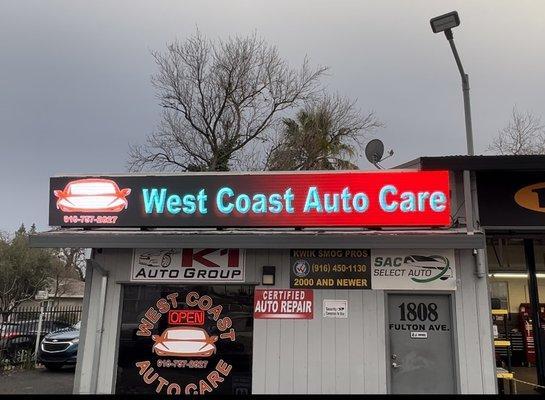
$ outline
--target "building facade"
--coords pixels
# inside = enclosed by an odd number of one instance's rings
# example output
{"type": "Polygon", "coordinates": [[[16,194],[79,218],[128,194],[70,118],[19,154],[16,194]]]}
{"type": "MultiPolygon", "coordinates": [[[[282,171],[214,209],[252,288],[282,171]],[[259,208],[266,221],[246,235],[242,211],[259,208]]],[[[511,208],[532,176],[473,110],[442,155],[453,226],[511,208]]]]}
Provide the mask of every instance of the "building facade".
{"type": "Polygon", "coordinates": [[[417,172],[413,170],[382,172],[267,174],[203,174],[174,176],[67,177],[51,178],[50,223],[63,228],[35,235],[31,240],[33,246],[94,248],[86,272],[83,319],[74,393],[190,393],[319,394],[364,393],[495,393],[497,389],[484,232],[465,227],[464,188],[460,171],[417,172]],[[78,211],[70,209],[91,186],[82,189],[73,183],[88,179],[99,183],[102,198],[108,190],[103,180],[115,181],[115,201],[107,203],[120,210],[78,211]],[[267,212],[281,207],[273,200],[284,199],[283,210],[260,219],[249,214],[263,212],[262,205],[248,205],[240,193],[248,194],[248,202],[265,195],[267,212]],[[320,211],[320,203],[311,190],[327,187],[330,212],[320,211]],[[293,196],[293,212],[289,212],[289,197],[293,196]],[[182,223],[174,216],[185,213],[182,223]]]}

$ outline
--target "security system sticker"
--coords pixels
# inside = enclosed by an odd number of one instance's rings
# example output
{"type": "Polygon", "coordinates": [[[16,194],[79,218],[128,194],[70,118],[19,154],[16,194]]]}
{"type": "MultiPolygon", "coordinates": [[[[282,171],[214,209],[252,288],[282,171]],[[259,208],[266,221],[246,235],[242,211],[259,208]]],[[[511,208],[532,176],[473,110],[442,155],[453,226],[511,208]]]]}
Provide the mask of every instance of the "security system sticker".
{"type": "Polygon", "coordinates": [[[348,318],[348,300],[324,299],[323,302],[323,318],[348,318]]]}

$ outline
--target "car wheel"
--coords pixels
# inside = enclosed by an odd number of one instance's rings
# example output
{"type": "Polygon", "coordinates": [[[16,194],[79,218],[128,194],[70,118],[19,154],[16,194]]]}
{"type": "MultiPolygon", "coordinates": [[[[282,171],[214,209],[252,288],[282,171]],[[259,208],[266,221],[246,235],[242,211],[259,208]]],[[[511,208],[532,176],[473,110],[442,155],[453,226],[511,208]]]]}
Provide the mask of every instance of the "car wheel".
{"type": "Polygon", "coordinates": [[[170,255],[166,254],[162,257],[161,264],[162,267],[167,267],[169,266],[171,262],[171,258],[170,255]]]}
{"type": "Polygon", "coordinates": [[[15,365],[23,364],[23,363],[27,362],[33,358],[33,349],[29,346],[22,346],[15,348],[10,351],[9,358],[12,364],[15,365]]]}
{"type": "Polygon", "coordinates": [[[54,364],[48,363],[44,363],[45,368],[52,371],[57,371],[63,368],[63,364],[55,363],[54,364]]]}

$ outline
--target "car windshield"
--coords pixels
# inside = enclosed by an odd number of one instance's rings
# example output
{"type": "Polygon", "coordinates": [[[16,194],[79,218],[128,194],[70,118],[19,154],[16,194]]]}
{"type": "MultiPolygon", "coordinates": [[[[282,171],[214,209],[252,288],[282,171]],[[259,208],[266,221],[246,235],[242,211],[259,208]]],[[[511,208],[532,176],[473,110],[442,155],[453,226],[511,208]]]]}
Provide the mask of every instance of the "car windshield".
{"type": "Polygon", "coordinates": [[[205,336],[204,332],[197,330],[173,330],[167,332],[167,336],[165,336],[169,339],[180,340],[204,340],[205,336]]]}
{"type": "Polygon", "coordinates": [[[111,183],[105,182],[87,182],[83,183],[75,183],[71,185],[69,190],[72,195],[95,195],[102,194],[100,195],[109,194],[115,194],[116,192],[115,187],[111,183]]]}

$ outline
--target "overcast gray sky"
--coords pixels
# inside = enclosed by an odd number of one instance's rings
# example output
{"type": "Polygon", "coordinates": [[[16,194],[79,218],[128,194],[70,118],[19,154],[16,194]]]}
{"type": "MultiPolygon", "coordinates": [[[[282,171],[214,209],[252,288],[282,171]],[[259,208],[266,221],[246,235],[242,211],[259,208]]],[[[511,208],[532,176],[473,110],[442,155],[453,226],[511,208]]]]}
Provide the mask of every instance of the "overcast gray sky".
{"type": "MultiPolygon", "coordinates": [[[[2,185],[0,200],[0,230],[12,231],[22,222],[29,225],[34,221],[40,229],[47,229],[48,177],[64,173],[124,173],[128,143],[142,141],[154,128],[160,112],[150,82],[150,76],[156,69],[149,50],[163,49],[166,43],[194,32],[196,26],[209,37],[256,32],[269,42],[278,46],[280,53],[296,65],[307,54],[313,63],[331,67],[330,75],[325,82],[330,90],[355,98],[362,110],[373,110],[386,125],[379,137],[397,154],[384,165],[392,166],[422,155],[463,154],[466,150],[462,100],[459,77],[446,38],[432,33],[428,22],[431,17],[457,9],[463,22],[455,31],[455,37],[465,68],[470,75],[476,152],[483,153],[497,130],[508,122],[512,105],[545,117],[545,5],[542,1],[445,1],[427,0],[321,1],[315,0],[133,1],[47,1],[1,0],[0,6],[0,178],[2,185]]],[[[369,164],[362,160],[359,165],[368,170],[369,164]]]]}

